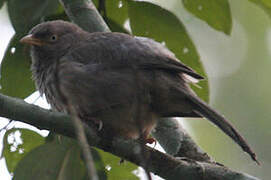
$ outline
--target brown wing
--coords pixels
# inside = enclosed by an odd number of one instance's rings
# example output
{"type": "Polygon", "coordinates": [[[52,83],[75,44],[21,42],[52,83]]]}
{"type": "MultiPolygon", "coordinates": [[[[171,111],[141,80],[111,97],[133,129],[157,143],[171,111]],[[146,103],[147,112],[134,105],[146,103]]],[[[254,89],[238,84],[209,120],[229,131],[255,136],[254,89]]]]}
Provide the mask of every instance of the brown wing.
{"type": "Polygon", "coordinates": [[[191,68],[182,63],[179,59],[177,59],[173,53],[163,45],[149,38],[141,37],[135,37],[135,38],[141,45],[141,49],[145,48],[144,49],[151,58],[152,59],[145,62],[142,62],[141,65],[142,66],[146,68],[155,68],[163,70],[175,72],[180,73],[185,73],[193,77],[194,78],[200,80],[205,78],[203,77],[197,73],[191,68]]]}
{"type": "Polygon", "coordinates": [[[159,43],[152,40],[148,38],[137,37],[133,37],[129,35],[121,33],[106,33],[98,32],[96,33],[91,33],[86,40],[75,47],[68,56],[72,56],[74,60],[75,59],[83,64],[105,63],[109,66],[128,66],[137,68],[150,69],[156,70],[154,69],[162,70],[174,73],[185,73],[197,79],[204,79],[201,75],[197,74],[194,70],[185,65],[175,57],[175,55],[164,46],[159,43]]]}

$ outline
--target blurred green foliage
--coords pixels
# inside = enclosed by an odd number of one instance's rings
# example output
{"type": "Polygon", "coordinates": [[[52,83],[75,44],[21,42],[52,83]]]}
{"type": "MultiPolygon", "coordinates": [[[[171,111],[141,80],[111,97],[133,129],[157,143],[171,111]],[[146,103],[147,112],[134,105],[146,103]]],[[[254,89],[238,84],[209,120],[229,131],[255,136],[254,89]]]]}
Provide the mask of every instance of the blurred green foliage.
{"type": "Polygon", "coordinates": [[[5,133],[4,140],[3,149],[1,157],[5,157],[7,165],[9,172],[13,173],[19,161],[29,152],[36,147],[39,146],[45,142],[43,137],[37,133],[31,130],[26,129],[14,128],[9,130],[5,133]]]}
{"type": "Polygon", "coordinates": [[[84,164],[80,156],[80,148],[74,140],[61,136],[60,139],[56,138],[55,141],[44,144],[32,149],[30,152],[26,154],[16,167],[13,178],[16,180],[34,179],[47,180],[57,179],[68,180],[74,180],[83,179],[85,173],[85,169],[84,164]]]}
{"type": "MultiPolygon", "coordinates": [[[[246,3],[250,1],[262,8],[270,16],[271,1],[267,0],[244,0],[238,3],[234,1],[222,0],[195,1],[183,0],[171,0],[175,5],[170,7],[167,3],[155,1],[155,4],[151,2],[124,0],[107,0],[104,8],[101,13],[108,24],[112,31],[117,31],[142,36],[150,37],[160,42],[164,42],[167,47],[176,54],[178,58],[201,74],[206,77],[205,71],[201,63],[200,51],[196,48],[201,46],[190,33],[188,29],[194,26],[193,18],[203,21],[216,31],[221,31],[228,35],[231,33],[234,24],[232,18],[237,11],[235,7],[242,8],[242,3],[246,3]],[[192,19],[189,23],[179,14],[186,9],[191,15],[192,19]]],[[[45,143],[44,138],[32,131],[24,129],[12,129],[6,132],[4,139],[4,150],[2,154],[6,161],[10,173],[14,172],[14,179],[56,179],[56,177],[63,179],[85,179],[86,175],[85,171],[78,147],[73,141],[65,138],[60,140],[54,139],[45,143]],[[12,144],[8,144],[8,137],[16,131],[20,132],[23,143],[17,146],[23,149],[23,153],[10,150],[12,144]],[[41,163],[37,164],[37,158],[41,163]]],[[[12,96],[24,98],[31,94],[34,90],[34,85],[31,79],[29,49],[18,43],[18,40],[30,30],[35,25],[45,20],[61,19],[68,20],[64,10],[58,1],[52,0],[8,0],[7,3],[9,16],[12,24],[15,30],[15,34],[10,42],[1,65],[1,78],[0,83],[2,87],[0,92],[12,96]]],[[[231,118],[246,119],[233,113],[234,109],[240,106],[245,106],[258,100],[252,95],[263,93],[270,93],[263,91],[257,92],[251,91],[250,86],[251,80],[247,74],[255,71],[254,67],[250,64],[249,71],[243,69],[237,74],[219,79],[211,78],[212,82],[216,82],[220,91],[221,97],[227,96],[215,105],[231,118]],[[241,92],[235,93],[236,89],[234,87],[239,81],[233,79],[242,77],[244,80],[242,86],[246,86],[246,92],[241,92]],[[245,101],[241,101],[239,97],[245,98],[245,96],[251,96],[255,101],[249,102],[245,101]],[[231,89],[227,88],[229,84],[234,84],[231,89]]],[[[132,172],[138,167],[130,163],[118,164],[119,159],[113,155],[97,150],[92,151],[100,179],[107,179],[111,180],[120,179],[138,179],[132,172]]],[[[218,131],[205,123],[198,126],[195,121],[194,126],[201,137],[208,136],[204,139],[199,139],[200,142],[210,154],[221,158],[221,160],[234,166],[234,161],[236,155],[232,156],[231,151],[224,152],[225,145],[233,145],[227,139],[223,139],[211,147],[210,143],[214,143],[216,136],[212,134],[218,131]],[[215,153],[221,144],[220,153],[215,153]]],[[[255,123],[256,121],[263,122],[256,116],[252,116],[253,120],[249,121],[249,126],[244,126],[247,122],[241,125],[248,129],[243,129],[246,136],[254,137],[248,133],[252,133],[255,128],[266,128],[268,124],[263,125],[255,123]]],[[[209,93],[208,80],[200,82],[201,89],[195,89],[196,93],[207,102],[209,98],[209,93]]],[[[259,144],[270,150],[270,146],[263,143],[253,142],[255,147],[259,144]]],[[[260,130],[254,132],[257,133],[257,140],[261,138],[260,130]]],[[[256,51],[252,48],[261,44],[253,44],[250,54],[256,51]]],[[[204,30],[200,28],[196,32],[204,34],[204,30]]],[[[250,166],[250,172],[254,172],[255,166],[250,166]]],[[[261,67],[266,70],[271,63],[266,63],[266,67],[261,67]]],[[[0,0],[0,7],[2,7],[4,0],[0,0]]],[[[245,109],[243,113],[252,114],[252,110],[247,113],[245,109]]],[[[262,109],[257,109],[258,112],[264,113],[262,109]]],[[[252,12],[248,20],[254,17],[252,12]]],[[[267,102],[265,110],[269,110],[267,102]]],[[[257,148],[261,152],[268,151],[257,148]]],[[[260,175],[256,169],[254,174],[260,175]]],[[[97,0],[94,4],[99,5],[97,0]]],[[[252,106],[246,109],[253,109],[252,106]]],[[[237,21],[242,21],[240,17],[237,21]]],[[[264,88],[271,89],[270,86],[264,88]]],[[[260,159],[265,158],[260,155],[260,159]]],[[[238,86],[239,91],[242,88],[238,86]]],[[[237,148],[234,145],[232,149],[237,148]]],[[[236,165],[235,168],[241,167],[236,165]]],[[[268,74],[260,74],[263,76],[268,74]]],[[[254,79],[257,83],[257,78],[254,79]]],[[[271,157],[268,157],[270,162],[271,157]]],[[[221,51],[223,55],[223,48],[221,51]]]]}
{"type": "Polygon", "coordinates": [[[232,21],[229,3],[228,0],[205,0],[204,2],[201,0],[192,0],[194,1],[186,0],[182,0],[184,5],[186,9],[197,17],[201,19],[207,23],[216,30],[224,32],[224,33],[229,35],[231,31],[232,27],[232,21]]]}
{"type": "Polygon", "coordinates": [[[271,16],[271,1],[269,0],[249,0],[249,1],[254,3],[260,7],[270,16],[271,16]]]}
{"type": "Polygon", "coordinates": [[[25,98],[34,92],[35,88],[34,84],[31,78],[32,75],[30,69],[31,60],[30,59],[29,52],[27,51],[27,47],[22,45],[21,43],[18,43],[23,34],[16,33],[11,40],[5,53],[4,58],[2,61],[1,66],[1,76],[0,83],[2,88],[0,90],[1,93],[14,97],[25,98]]]}

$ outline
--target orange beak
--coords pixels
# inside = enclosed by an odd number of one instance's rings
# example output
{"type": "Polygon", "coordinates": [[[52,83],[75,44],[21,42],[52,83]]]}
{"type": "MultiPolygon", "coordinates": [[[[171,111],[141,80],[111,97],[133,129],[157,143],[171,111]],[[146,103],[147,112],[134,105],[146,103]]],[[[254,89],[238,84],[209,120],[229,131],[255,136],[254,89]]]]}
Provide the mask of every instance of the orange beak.
{"type": "Polygon", "coordinates": [[[22,43],[32,45],[40,46],[44,45],[44,42],[39,39],[38,39],[32,36],[34,35],[31,34],[29,35],[24,36],[22,39],[20,39],[21,44],[22,43]]]}

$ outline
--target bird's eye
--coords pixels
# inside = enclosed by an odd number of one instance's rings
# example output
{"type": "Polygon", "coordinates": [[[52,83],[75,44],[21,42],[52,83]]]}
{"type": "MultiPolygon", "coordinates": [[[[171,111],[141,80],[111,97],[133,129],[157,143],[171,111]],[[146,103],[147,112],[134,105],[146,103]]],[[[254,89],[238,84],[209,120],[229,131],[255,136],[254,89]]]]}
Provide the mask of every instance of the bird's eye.
{"type": "Polygon", "coordinates": [[[57,35],[52,35],[50,38],[51,41],[56,41],[57,39],[57,35]]]}

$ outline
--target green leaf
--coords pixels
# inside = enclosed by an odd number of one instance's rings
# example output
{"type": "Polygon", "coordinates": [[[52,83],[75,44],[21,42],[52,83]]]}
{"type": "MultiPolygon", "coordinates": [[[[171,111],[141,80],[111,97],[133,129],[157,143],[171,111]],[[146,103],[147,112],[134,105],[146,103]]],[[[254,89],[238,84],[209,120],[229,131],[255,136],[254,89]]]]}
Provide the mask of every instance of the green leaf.
{"type": "MultiPolygon", "coordinates": [[[[144,36],[149,37],[159,42],[164,42],[169,49],[175,53],[176,57],[186,64],[194,69],[200,74],[206,77],[205,72],[199,59],[199,55],[184,26],[178,18],[170,12],[156,5],[146,2],[128,1],[128,6],[130,22],[131,27],[133,34],[140,36],[144,36]]],[[[192,87],[200,97],[206,101],[209,99],[208,92],[208,81],[202,81],[198,84],[203,88],[201,89],[192,87]]]]}
{"type": "MultiPolygon", "coordinates": [[[[102,158],[97,150],[93,148],[91,148],[91,152],[93,159],[94,160],[97,173],[97,174],[99,178],[99,180],[106,180],[107,178],[107,176],[104,163],[102,159],[102,158]]],[[[86,180],[88,180],[87,178],[86,180]]]]}
{"type": "MultiPolygon", "coordinates": [[[[126,19],[127,21],[128,17],[127,4],[126,0],[105,0],[105,9],[107,18],[111,19],[111,21],[113,21],[121,25],[123,25],[126,19]]],[[[98,9],[99,5],[99,1],[97,0],[93,0],[93,2],[96,6],[98,9]]],[[[104,12],[100,13],[104,16],[104,12]]]]}
{"type": "Polygon", "coordinates": [[[11,22],[16,32],[26,33],[27,31],[35,25],[39,23],[42,19],[48,15],[54,14],[58,9],[59,5],[59,2],[55,0],[8,0],[8,10],[11,22]]]}
{"type": "MultiPolygon", "coordinates": [[[[99,180],[106,180],[107,178],[106,172],[105,171],[104,164],[98,152],[98,151],[93,148],[90,148],[91,152],[96,169],[99,180]]],[[[69,148],[69,146],[77,145],[75,140],[71,139],[61,135],[56,134],[52,132],[51,131],[45,139],[47,144],[48,143],[53,143],[53,142],[61,144],[66,146],[66,148],[69,148]]],[[[87,174],[85,171],[84,175],[83,180],[87,180],[89,179],[87,174]]]]}
{"type": "Polygon", "coordinates": [[[52,0],[9,0],[8,3],[8,9],[11,21],[17,33],[10,42],[1,65],[1,75],[0,84],[2,88],[0,92],[10,96],[24,98],[31,94],[35,89],[34,83],[31,78],[32,74],[31,75],[30,68],[31,60],[29,54],[28,47],[23,45],[19,42],[20,38],[24,36],[29,29],[40,22],[42,18],[46,18],[46,16],[53,15],[62,15],[64,19],[66,14],[63,14],[63,8],[60,7],[58,1],[52,0]]]}
{"type": "Polygon", "coordinates": [[[120,158],[111,154],[98,149],[95,149],[98,151],[105,166],[104,168],[105,168],[109,180],[123,180],[121,179],[130,180],[136,180],[140,179],[132,172],[136,170],[137,170],[138,166],[126,161],[124,163],[120,164],[120,158]]]}
{"type": "MultiPolygon", "coordinates": [[[[56,179],[57,180],[83,180],[87,179],[85,164],[81,158],[82,157],[80,148],[76,140],[61,135],[51,134],[50,141],[34,149],[27,154],[18,164],[15,170],[14,175],[14,179],[17,180],[33,179],[46,180],[56,179]]],[[[100,180],[106,180],[107,178],[104,168],[104,165],[99,154],[95,150],[91,150],[92,153],[97,172],[100,180]]]]}
{"type": "Polygon", "coordinates": [[[106,11],[108,18],[109,18],[115,22],[121,25],[121,26],[125,24],[123,23],[128,19],[127,2],[128,1],[122,0],[106,0],[106,11]]]}
{"type": "Polygon", "coordinates": [[[19,39],[23,36],[19,34],[16,34],[12,39],[9,44],[4,56],[4,58],[1,64],[1,75],[0,84],[2,88],[1,88],[0,92],[9,96],[24,98],[31,94],[35,90],[35,86],[31,78],[32,75],[30,69],[31,60],[29,54],[27,47],[22,45],[19,41],[19,39]]]}
{"type": "MultiPolygon", "coordinates": [[[[128,20],[128,4],[126,0],[105,0],[105,12],[104,14],[104,10],[100,13],[103,15],[104,19],[112,32],[118,32],[129,33],[127,32],[129,31],[125,30],[124,25],[125,21],[128,20]],[[104,16],[106,12],[106,19],[104,16]]],[[[99,7],[99,4],[97,0],[95,0],[93,1],[97,8],[99,7]]]]}
{"type": "Polygon", "coordinates": [[[215,29],[219,31],[221,31],[228,35],[231,33],[232,25],[232,20],[230,8],[228,0],[182,0],[185,8],[190,12],[200,19],[204,21],[209,25],[215,29]]]}
{"type": "Polygon", "coordinates": [[[123,28],[124,27],[114,21],[108,18],[107,21],[107,23],[109,27],[112,32],[120,32],[128,34],[130,33],[125,29],[123,28]]]}
{"type": "Polygon", "coordinates": [[[14,128],[9,130],[5,133],[4,138],[3,148],[2,157],[4,157],[7,165],[7,167],[10,173],[14,172],[16,166],[21,159],[29,152],[36,147],[42,144],[44,144],[45,140],[46,139],[37,133],[31,130],[25,129],[14,128]]]}
{"type": "Polygon", "coordinates": [[[254,3],[261,8],[270,16],[271,16],[271,1],[269,0],[249,0],[249,1],[254,3]]]}
{"type": "Polygon", "coordinates": [[[85,170],[84,168],[84,164],[80,157],[80,150],[77,144],[73,140],[69,140],[68,138],[63,137],[57,141],[56,141],[42,145],[34,149],[25,156],[18,164],[15,170],[14,175],[14,180],[25,180],[27,179],[32,180],[36,179],[43,180],[53,180],[51,179],[60,180],[79,180],[83,178],[85,170]]]}

